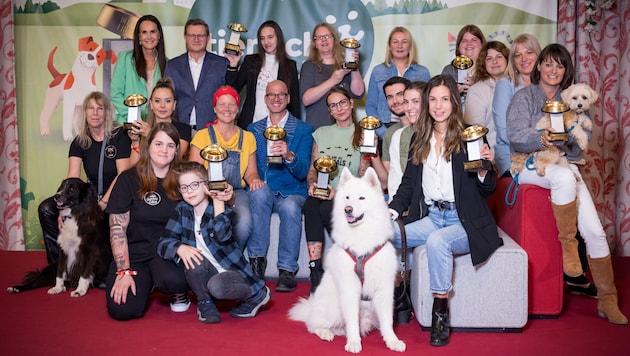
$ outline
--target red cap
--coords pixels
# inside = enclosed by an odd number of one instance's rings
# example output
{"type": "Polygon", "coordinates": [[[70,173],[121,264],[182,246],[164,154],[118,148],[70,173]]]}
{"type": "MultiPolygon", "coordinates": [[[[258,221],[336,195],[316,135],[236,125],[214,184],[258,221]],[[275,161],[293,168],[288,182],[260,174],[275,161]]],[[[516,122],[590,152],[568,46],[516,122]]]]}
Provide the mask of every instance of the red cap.
{"type": "Polygon", "coordinates": [[[229,95],[231,96],[235,99],[237,106],[241,107],[240,106],[240,97],[236,90],[230,86],[223,86],[216,90],[214,94],[213,99],[213,106],[217,106],[216,105],[218,98],[224,95],[229,95]]]}

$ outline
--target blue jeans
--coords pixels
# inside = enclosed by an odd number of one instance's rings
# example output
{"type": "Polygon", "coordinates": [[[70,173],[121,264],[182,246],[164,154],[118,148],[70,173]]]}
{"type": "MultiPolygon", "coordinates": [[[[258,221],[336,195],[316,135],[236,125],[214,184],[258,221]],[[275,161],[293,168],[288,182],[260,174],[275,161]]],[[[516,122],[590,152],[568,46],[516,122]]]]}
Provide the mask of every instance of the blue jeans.
{"type": "Polygon", "coordinates": [[[299,195],[284,195],[272,192],[267,184],[261,188],[250,192],[250,204],[253,222],[253,229],[247,245],[247,250],[249,258],[266,257],[270,241],[270,228],[271,214],[274,212],[278,214],[280,219],[278,249],[277,268],[292,272],[296,272],[298,268],[298,261],[302,228],[302,208],[306,198],[299,195]]]}
{"type": "Polygon", "coordinates": [[[234,239],[238,244],[242,252],[245,248],[252,230],[252,215],[250,209],[250,198],[249,196],[250,192],[242,189],[234,189],[235,197],[235,205],[234,209],[235,215],[235,219],[233,223],[234,227],[234,239]]]}
{"type": "MultiPolygon", "coordinates": [[[[430,288],[432,293],[441,294],[447,294],[452,288],[453,260],[454,255],[469,253],[470,249],[467,234],[460,221],[456,210],[447,210],[441,211],[436,207],[430,206],[428,216],[421,219],[405,225],[407,240],[407,245],[409,249],[426,244],[429,271],[430,277],[430,288]]],[[[394,244],[395,248],[401,248],[400,230],[397,223],[393,221],[394,233],[394,244]]]]}

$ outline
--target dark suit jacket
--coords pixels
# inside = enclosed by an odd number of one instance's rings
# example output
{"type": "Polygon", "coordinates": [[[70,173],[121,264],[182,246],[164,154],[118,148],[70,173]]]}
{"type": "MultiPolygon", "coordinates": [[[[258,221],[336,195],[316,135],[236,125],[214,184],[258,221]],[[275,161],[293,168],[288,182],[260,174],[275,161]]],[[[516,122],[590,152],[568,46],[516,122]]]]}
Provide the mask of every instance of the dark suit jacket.
{"type": "MultiPolygon", "coordinates": [[[[245,57],[236,77],[236,80],[232,83],[228,81],[239,93],[244,86],[246,86],[246,97],[237,123],[242,129],[247,129],[248,125],[252,122],[256,104],[256,90],[258,77],[262,63],[260,57],[256,54],[250,54],[245,57]]],[[[299,90],[299,82],[296,64],[295,60],[288,60],[288,68],[279,67],[278,72],[278,79],[282,80],[285,71],[289,70],[290,83],[286,83],[290,94],[290,102],[287,107],[288,111],[296,118],[301,118],[299,90]]]]}
{"type": "MultiPolygon", "coordinates": [[[[468,235],[473,266],[484,262],[497,248],[503,245],[503,241],[498,235],[496,222],[487,205],[486,197],[494,192],[496,188],[496,174],[494,170],[488,171],[483,184],[477,177],[477,173],[464,171],[464,163],[467,158],[466,154],[463,150],[453,154],[452,161],[453,181],[456,207],[461,222],[468,235]]],[[[406,209],[409,213],[404,219],[405,224],[418,220],[428,215],[428,207],[425,202],[422,186],[422,178],[423,164],[416,165],[409,161],[400,185],[390,205],[401,216],[406,209]]]]}
{"type": "Polygon", "coordinates": [[[196,115],[196,130],[204,128],[209,123],[215,120],[216,117],[213,109],[212,100],[215,91],[226,83],[234,81],[237,73],[226,70],[229,63],[226,58],[207,52],[206,52],[198,84],[195,91],[188,60],[188,52],[168,61],[165,70],[164,77],[171,77],[174,81],[177,100],[177,111],[178,121],[190,124],[190,117],[193,107],[195,107],[196,115]]]}

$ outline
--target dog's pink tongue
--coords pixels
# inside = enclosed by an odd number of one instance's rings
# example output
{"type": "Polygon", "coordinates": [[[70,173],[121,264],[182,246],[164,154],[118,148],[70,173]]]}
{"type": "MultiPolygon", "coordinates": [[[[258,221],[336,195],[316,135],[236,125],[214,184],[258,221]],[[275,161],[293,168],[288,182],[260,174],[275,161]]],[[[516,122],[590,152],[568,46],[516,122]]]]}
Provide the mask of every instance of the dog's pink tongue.
{"type": "Polygon", "coordinates": [[[347,222],[349,223],[353,223],[357,220],[356,219],[354,216],[350,215],[346,215],[347,222]]]}

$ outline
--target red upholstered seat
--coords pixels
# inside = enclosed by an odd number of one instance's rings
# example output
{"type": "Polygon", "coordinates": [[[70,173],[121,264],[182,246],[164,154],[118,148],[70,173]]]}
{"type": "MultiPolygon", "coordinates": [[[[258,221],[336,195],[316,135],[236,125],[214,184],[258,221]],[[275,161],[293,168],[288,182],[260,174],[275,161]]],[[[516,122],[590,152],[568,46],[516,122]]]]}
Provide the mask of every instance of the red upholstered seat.
{"type": "Polygon", "coordinates": [[[529,295],[529,315],[555,316],[561,313],[563,304],[563,279],[561,247],[557,238],[558,232],[551,207],[549,190],[533,185],[519,185],[516,203],[509,207],[504,199],[512,178],[503,178],[498,180],[497,191],[487,199],[490,207],[499,226],[528,253],[529,295]]]}

